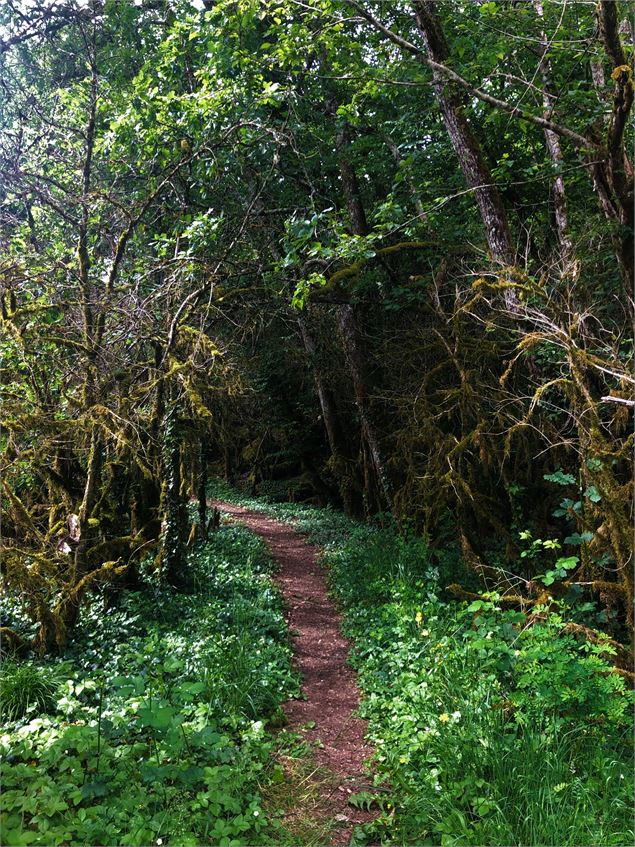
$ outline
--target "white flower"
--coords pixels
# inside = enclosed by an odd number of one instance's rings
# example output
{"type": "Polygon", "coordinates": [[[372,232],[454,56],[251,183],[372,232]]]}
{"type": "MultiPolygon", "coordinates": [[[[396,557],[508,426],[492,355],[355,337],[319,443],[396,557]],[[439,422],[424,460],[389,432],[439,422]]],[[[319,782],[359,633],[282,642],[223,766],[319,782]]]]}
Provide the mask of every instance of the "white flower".
{"type": "Polygon", "coordinates": [[[452,717],[456,720],[458,721],[461,717],[461,713],[460,711],[456,711],[452,713],[452,717]]]}
{"type": "Polygon", "coordinates": [[[253,815],[254,817],[258,817],[259,816],[259,812],[258,810],[254,810],[253,815]]]}

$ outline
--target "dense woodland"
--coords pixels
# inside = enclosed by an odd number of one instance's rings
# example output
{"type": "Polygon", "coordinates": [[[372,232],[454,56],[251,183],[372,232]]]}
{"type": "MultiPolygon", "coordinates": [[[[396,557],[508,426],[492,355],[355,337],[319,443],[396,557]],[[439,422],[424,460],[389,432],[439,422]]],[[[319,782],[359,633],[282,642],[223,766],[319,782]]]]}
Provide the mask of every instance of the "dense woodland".
{"type": "MultiPolygon", "coordinates": [[[[256,542],[243,530],[220,528],[207,496],[252,497],[283,515],[332,515],[331,583],[357,643],[361,686],[376,743],[402,744],[413,728],[395,716],[402,741],[389,740],[373,701],[370,657],[390,648],[371,642],[379,619],[409,668],[425,661],[402,646],[426,630],[433,581],[439,621],[458,614],[467,638],[452,668],[470,689],[523,691],[526,701],[500,696],[514,731],[532,726],[542,741],[510,740],[509,754],[531,762],[530,752],[549,747],[528,703],[548,692],[540,718],[555,714],[552,730],[584,737],[592,751],[585,774],[602,775],[603,787],[584,795],[563,776],[543,830],[477,829],[502,804],[481,787],[453,795],[458,818],[449,805],[433,826],[420,776],[401,775],[406,762],[379,767],[396,793],[388,805],[380,791],[376,828],[352,843],[504,844],[630,844],[628,804],[612,767],[629,776],[629,689],[633,685],[633,8],[612,0],[0,0],[0,414],[3,596],[2,651],[11,730],[3,739],[24,769],[39,760],[24,728],[52,706],[53,677],[64,668],[93,698],[100,729],[105,682],[94,682],[97,667],[120,678],[133,671],[108,663],[139,624],[162,614],[160,633],[191,613],[219,641],[229,596],[214,554],[237,568],[231,585],[243,585],[237,634],[258,618],[276,668],[261,702],[250,695],[248,714],[223,700],[221,711],[238,715],[222,737],[243,755],[257,745],[239,720],[260,721],[294,691],[280,609],[241,562],[256,542]],[[492,631],[512,664],[518,635],[536,652],[517,675],[506,665],[484,677],[492,631]],[[607,829],[550,830],[567,808],[591,810],[607,829]],[[372,603],[409,603],[410,628],[393,630],[372,603]],[[20,674],[44,693],[13,707],[20,674]],[[625,814],[600,813],[601,802],[624,805],[625,814]]],[[[69,811],[14,806],[10,791],[3,844],[279,843],[280,831],[185,826],[194,813],[178,794],[179,817],[164,787],[153,813],[102,823],[103,789],[84,769],[81,820],[94,827],[69,831],[69,811]]],[[[252,783],[235,786],[257,819],[252,783]]],[[[17,799],[27,783],[27,771],[9,771],[17,799]]],[[[483,763],[474,763],[474,780],[495,780],[483,763]]],[[[184,685],[201,685],[199,670],[188,667],[184,685]]],[[[145,683],[127,682],[129,698],[141,697],[145,683]]],[[[238,814],[231,803],[215,813],[218,822],[238,814]]],[[[407,679],[390,680],[408,704],[407,679]]],[[[235,764],[245,781],[256,764],[235,764]]],[[[147,731],[169,731],[148,717],[147,731]]],[[[141,653],[154,650],[148,629],[141,653]]]]}

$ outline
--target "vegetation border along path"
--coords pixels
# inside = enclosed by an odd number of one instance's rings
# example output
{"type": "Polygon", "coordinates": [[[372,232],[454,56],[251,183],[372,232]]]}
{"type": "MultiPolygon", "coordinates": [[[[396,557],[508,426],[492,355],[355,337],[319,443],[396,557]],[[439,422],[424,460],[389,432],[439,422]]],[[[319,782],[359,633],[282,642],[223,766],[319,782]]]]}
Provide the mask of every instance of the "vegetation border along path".
{"type": "Polygon", "coordinates": [[[366,722],[355,714],[360,701],[355,672],[346,661],[350,645],[340,632],[341,617],[328,594],[323,574],[318,562],[318,549],[305,541],[297,531],[282,523],[240,506],[218,501],[210,505],[238,520],[264,540],[280,567],[277,579],[283,595],[297,667],[302,676],[302,699],[289,700],[283,707],[291,730],[309,727],[307,739],[316,743],[315,755],[318,765],[327,769],[337,777],[335,787],[325,801],[332,820],[346,825],[336,834],[336,844],[348,843],[353,826],[367,822],[375,817],[375,813],[353,808],[347,803],[351,794],[368,787],[368,780],[364,776],[364,763],[373,751],[365,739],[366,722]]]}

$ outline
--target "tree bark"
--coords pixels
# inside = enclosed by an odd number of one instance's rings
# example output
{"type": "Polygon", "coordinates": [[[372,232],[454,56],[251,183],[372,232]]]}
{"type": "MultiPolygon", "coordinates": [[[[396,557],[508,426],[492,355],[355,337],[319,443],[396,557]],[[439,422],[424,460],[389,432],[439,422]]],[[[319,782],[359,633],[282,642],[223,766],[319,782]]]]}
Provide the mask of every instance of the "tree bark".
{"type": "MultiPolygon", "coordinates": [[[[469,187],[474,189],[474,196],[484,225],[488,246],[493,259],[507,266],[514,264],[515,251],[502,198],[493,182],[492,177],[479,145],[464,114],[464,96],[456,94],[445,76],[433,68],[433,87],[442,115],[445,126],[458,159],[465,179],[469,187]]],[[[433,0],[412,0],[418,27],[422,35],[429,57],[436,63],[443,64],[449,59],[449,48],[433,0]]]]}
{"type": "Polygon", "coordinates": [[[162,451],[163,455],[164,495],[163,509],[164,515],[164,526],[162,550],[162,579],[176,587],[182,587],[184,583],[185,506],[181,493],[181,474],[178,401],[172,401],[164,419],[162,451]]]}
{"type": "Polygon", "coordinates": [[[352,378],[355,400],[359,415],[363,437],[367,445],[375,472],[383,495],[383,499],[388,510],[392,512],[393,500],[392,485],[387,471],[379,436],[370,412],[365,382],[363,359],[357,335],[357,329],[355,315],[353,308],[349,303],[339,307],[339,325],[344,351],[352,378]]]}
{"type": "Polygon", "coordinates": [[[98,498],[103,464],[103,446],[97,432],[97,427],[93,424],[84,493],[78,516],[79,520],[79,539],[74,558],[74,581],[81,579],[88,571],[87,553],[95,534],[90,523],[90,519],[98,498]]]}
{"type": "Polygon", "coordinates": [[[345,440],[340,424],[333,395],[327,384],[317,358],[317,351],[315,341],[309,329],[307,320],[301,313],[297,319],[305,350],[311,360],[313,376],[331,453],[336,460],[343,459],[346,453],[345,440]]]}
{"type": "MultiPolygon", "coordinates": [[[[567,203],[564,179],[561,172],[563,163],[562,151],[558,135],[548,128],[544,130],[547,149],[557,174],[553,184],[554,212],[562,260],[563,268],[566,272],[571,256],[573,247],[569,232],[567,203]]],[[[544,27],[544,12],[542,0],[534,0],[534,7],[541,23],[540,38],[542,54],[540,65],[540,70],[543,83],[543,94],[542,98],[545,118],[550,118],[555,100],[555,95],[550,65],[548,57],[549,42],[544,27]]]]}
{"type": "Polygon", "coordinates": [[[345,123],[342,129],[337,133],[336,144],[343,191],[349,214],[351,229],[354,234],[361,236],[368,235],[369,229],[361,196],[357,175],[349,157],[351,137],[349,124],[345,123]]]}
{"type": "Polygon", "coordinates": [[[197,487],[198,508],[199,522],[199,530],[201,537],[205,538],[207,525],[207,458],[204,438],[200,438],[198,446],[199,460],[197,487]]]}
{"type": "Polygon", "coordinates": [[[598,5],[598,17],[604,48],[614,67],[611,77],[614,83],[613,108],[608,127],[606,143],[607,161],[591,167],[602,207],[609,218],[617,219],[622,227],[622,234],[614,235],[614,244],[625,288],[628,305],[633,313],[633,279],[635,274],[634,237],[634,178],[633,167],[624,147],[624,134],[632,108],[634,99],[633,72],[624,51],[619,32],[619,5],[613,0],[602,0],[598,5]],[[608,193],[608,198],[602,195],[608,193]]]}

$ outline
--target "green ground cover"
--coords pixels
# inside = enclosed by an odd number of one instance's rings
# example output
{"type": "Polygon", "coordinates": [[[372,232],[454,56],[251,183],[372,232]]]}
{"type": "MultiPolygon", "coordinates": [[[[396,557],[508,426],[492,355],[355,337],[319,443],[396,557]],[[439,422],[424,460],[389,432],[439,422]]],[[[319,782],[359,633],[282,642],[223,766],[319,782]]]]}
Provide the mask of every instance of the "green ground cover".
{"type": "MultiPolygon", "coordinates": [[[[239,526],[222,526],[212,539],[189,554],[190,591],[160,590],[148,576],[141,591],[125,593],[111,609],[99,597],[87,610],[63,659],[16,664],[5,660],[0,681],[4,727],[2,738],[2,844],[87,844],[158,845],[316,843],[310,834],[318,824],[309,812],[289,833],[280,822],[280,810],[298,806],[312,767],[311,751],[301,738],[274,729],[282,723],[279,704],[297,690],[280,600],[271,578],[272,564],[261,541],[239,526]],[[299,764],[282,768],[293,757],[299,764]]],[[[458,551],[431,551],[422,539],[402,537],[388,519],[369,525],[356,524],[334,510],[253,500],[215,482],[212,495],[239,502],[290,523],[322,547],[331,587],[344,612],[346,631],[356,642],[350,659],[358,671],[374,756],[375,789],[352,797],[351,803],[377,809],[377,820],[354,832],[353,843],[472,845],[624,845],[632,843],[632,698],[621,678],[610,672],[610,648],[577,643],[562,627],[576,609],[562,605],[531,622],[520,612],[501,608],[496,596],[470,604],[450,601],[442,588],[462,575],[458,551]]]]}
{"type": "Polygon", "coordinates": [[[275,814],[265,814],[262,793],[281,776],[271,753],[275,743],[266,721],[276,724],[280,703],[297,690],[278,593],[271,580],[271,562],[261,541],[240,527],[222,527],[208,543],[189,554],[190,592],[156,588],[155,580],[146,579],[143,591],[124,593],[115,608],[104,611],[103,600],[96,600],[84,613],[73,642],[62,662],[3,664],[1,684],[4,730],[0,740],[2,756],[2,845],[139,845],[249,844],[276,843],[282,838],[275,814]]]}
{"type": "MultiPolygon", "coordinates": [[[[337,512],[290,504],[265,503],[234,494],[233,499],[288,521],[324,547],[331,586],[344,611],[346,632],[356,641],[352,656],[363,694],[362,714],[369,719],[369,735],[376,749],[377,792],[354,798],[355,802],[381,809],[376,823],[355,833],[356,843],[496,845],[625,845],[633,843],[633,771],[632,696],[620,676],[610,673],[610,648],[580,643],[563,631],[565,621],[576,614],[575,607],[562,605],[531,622],[524,613],[501,608],[494,593],[490,602],[460,603],[447,600],[442,589],[462,570],[457,551],[431,552],[421,539],[403,538],[390,526],[356,525],[337,512]]],[[[233,496],[223,485],[214,492],[219,496],[233,496]]]]}

